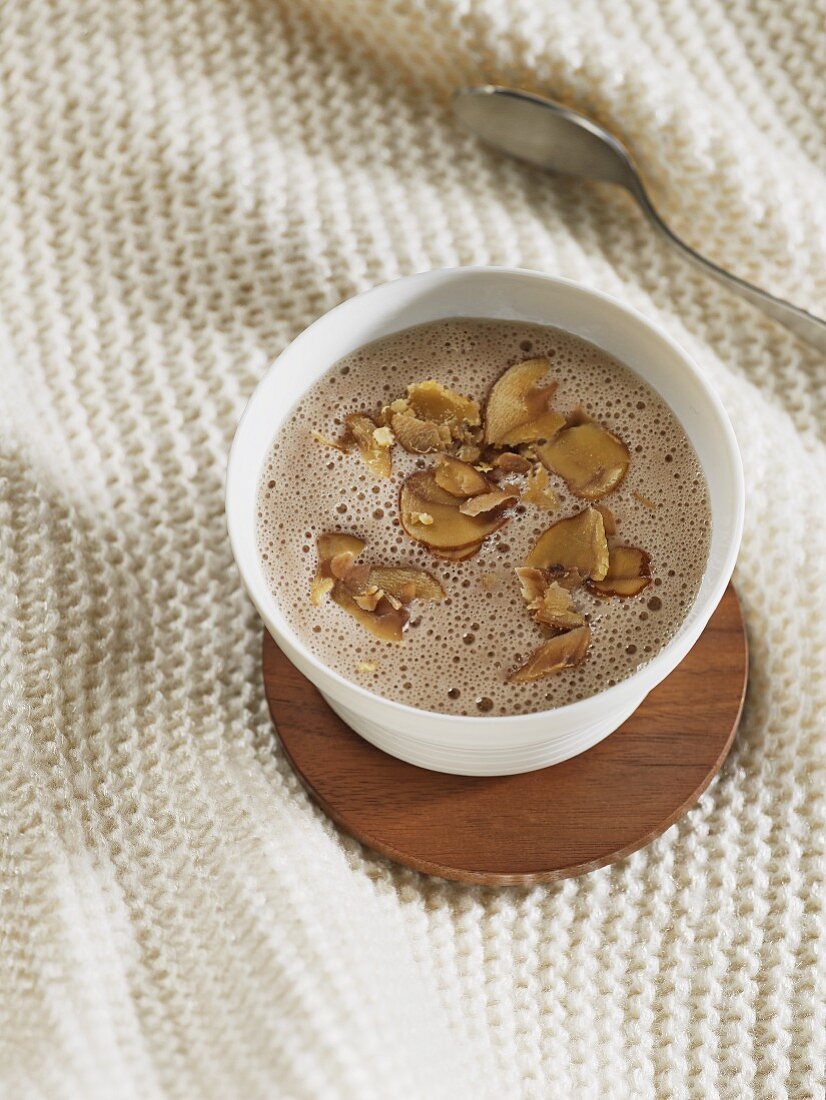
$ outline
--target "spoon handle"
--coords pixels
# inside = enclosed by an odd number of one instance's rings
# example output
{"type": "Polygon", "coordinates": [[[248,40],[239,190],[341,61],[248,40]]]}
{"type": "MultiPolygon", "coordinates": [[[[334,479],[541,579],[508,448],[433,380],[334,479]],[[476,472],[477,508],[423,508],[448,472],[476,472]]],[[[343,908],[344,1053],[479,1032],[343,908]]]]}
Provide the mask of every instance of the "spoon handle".
{"type": "Polygon", "coordinates": [[[730,273],[707,259],[690,247],[673,232],[657,212],[641,183],[635,182],[632,190],[635,198],[651,222],[666,240],[678,249],[683,256],[713,278],[735,291],[774,320],[782,324],[800,338],[826,354],[826,322],[812,314],[766,292],[730,273]]]}

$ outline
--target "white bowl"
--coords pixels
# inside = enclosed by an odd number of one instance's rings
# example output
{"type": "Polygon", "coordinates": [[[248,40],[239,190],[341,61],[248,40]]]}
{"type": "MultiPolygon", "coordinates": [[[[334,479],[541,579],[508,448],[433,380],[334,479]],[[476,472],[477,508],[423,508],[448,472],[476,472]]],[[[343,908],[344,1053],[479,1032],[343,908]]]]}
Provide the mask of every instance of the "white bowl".
{"type": "Polygon", "coordinates": [[[675,668],[693,646],[722,597],[733,570],[741,538],[744,508],[744,484],[741,460],[731,425],[721,402],[693,362],[661,328],[610,297],[557,277],[521,270],[474,267],[433,271],[393,281],[350,299],[315,321],[281,353],[256,387],[237,428],[229,458],[226,493],[227,522],[233,552],[248,593],[277,644],[350,727],[384,751],[424,768],[464,775],[512,774],[554,764],[585,751],[615,730],[639,706],[649,692],[675,668]],[[697,598],[675,636],[655,657],[628,678],[592,697],[556,709],[511,717],[456,716],[421,710],[384,698],[342,677],[317,659],[289,626],[267,582],[256,547],[256,514],[259,477],[276,433],[302,395],[339,359],[363,345],[407,327],[450,317],[506,319],[556,326],[587,339],[628,365],[662,396],[676,414],[699,456],[709,487],[712,526],[709,559],[697,598]]]}

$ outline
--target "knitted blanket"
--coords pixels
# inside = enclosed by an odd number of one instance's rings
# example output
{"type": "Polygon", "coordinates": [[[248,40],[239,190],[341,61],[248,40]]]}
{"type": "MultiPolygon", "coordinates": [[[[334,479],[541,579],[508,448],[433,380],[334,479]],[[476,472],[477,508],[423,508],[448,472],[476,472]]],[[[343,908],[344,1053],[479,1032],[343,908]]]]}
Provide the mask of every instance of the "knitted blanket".
{"type": "Polygon", "coordinates": [[[824,417],[825,359],[688,267],[659,241],[622,192],[543,176],[483,149],[452,124],[448,95],[462,84],[495,81],[547,92],[602,120],[634,148],[656,200],[676,230],[720,263],[817,313],[826,303],[826,164],[823,0],[616,0],[562,5],[533,0],[7,0],[0,8],[0,948],[0,1095],[15,1098],[412,1098],[822,1098],[826,1036],[824,945],[824,417]],[[350,294],[417,269],[473,263],[520,265],[568,276],[613,294],[663,324],[712,378],[731,414],[743,453],[750,500],[736,581],[747,613],[753,664],[747,707],[732,756],[698,806],[647,850],[582,879],[531,890],[464,888],[394,867],[338,833],[300,789],[274,739],[260,679],[261,625],[242,591],[227,542],[221,497],[226,452],[245,399],[276,353],[312,319],[350,294]]]}

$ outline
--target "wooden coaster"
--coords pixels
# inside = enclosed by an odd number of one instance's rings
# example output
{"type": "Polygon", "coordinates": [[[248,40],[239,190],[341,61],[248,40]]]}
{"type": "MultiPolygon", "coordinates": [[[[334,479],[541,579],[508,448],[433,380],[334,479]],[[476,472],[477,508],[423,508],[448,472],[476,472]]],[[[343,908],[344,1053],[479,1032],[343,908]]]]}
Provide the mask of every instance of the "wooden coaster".
{"type": "Polygon", "coordinates": [[[747,640],[738,597],[730,585],[705,631],[685,660],[614,734],[580,756],[539,771],[505,777],[461,777],[424,770],[383,753],[349,729],[264,632],[263,667],[266,695],[282,746],[309,793],[336,823],[370,848],[416,870],[461,882],[492,885],[524,885],[580,875],[621,859],[655,839],[694,804],[716,774],[731,747],[741,712],[748,672],[747,640]]]}

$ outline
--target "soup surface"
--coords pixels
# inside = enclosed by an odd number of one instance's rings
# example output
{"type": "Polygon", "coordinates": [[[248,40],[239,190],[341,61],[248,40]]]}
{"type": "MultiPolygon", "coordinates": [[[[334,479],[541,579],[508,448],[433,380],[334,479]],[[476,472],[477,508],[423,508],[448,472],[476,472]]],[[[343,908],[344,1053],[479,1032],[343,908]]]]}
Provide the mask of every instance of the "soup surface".
{"type": "Polygon", "coordinates": [[[571,703],[623,680],[658,653],[675,633],[697,594],[707,561],[711,525],[707,489],[698,459],[678,420],[661,398],[630,369],[593,345],[557,329],[524,323],[455,318],[408,329],[369,345],[340,361],[305,395],[278,433],[260,478],[257,545],[269,583],[289,624],[313,654],[340,675],[389,699],[431,711],[458,714],[523,714],[571,703]],[[599,497],[583,498],[558,446],[546,465],[536,457],[546,441],[491,449],[480,439],[475,466],[494,492],[519,494],[481,515],[480,522],[501,523],[466,561],[446,560],[426,544],[438,528],[423,506],[402,526],[399,493],[411,475],[434,471],[442,460],[434,453],[410,453],[396,442],[389,448],[391,476],[379,477],[353,444],[346,453],[318,439],[339,440],[349,414],[367,413],[379,426],[382,408],[405,396],[408,386],[432,379],[476,401],[484,424],[487,394],[506,369],[526,360],[548,360],[547,382],[557,383],[548,403],[569,426],[591,421],[605,428],[627,454],[627,468],[618,485],[599,497]],[[554,591],[557,611],[569,601],[570,613],[586,624],[587,651],[570,666],[524,681],[514,676],[545,643],[564,632],[552,613],[550,626],[530,604],[516,570],[525,566],[544,532],[560,520],[602,507],[606,544],[643,551],[624,571],[644,573],[636,594],[606,595],[596,579],[563,572],[549,558],[541,584],[562,581],[554,591]],[[442,599],[407,599],[402,642],[387,642],[370,631],[326,593],[310,598],[318,566],[317,537],[335,532],[356,535],[365,545],[356,561],[381,566],[413,566],[427,571],[443,588],[442,599]],[[492,462],[503,450],[518,455],[529,472],[503,469],[492,462]],[[542,504],[525,487],[539,465],[549,470],[535,482],[542,504]]]}

